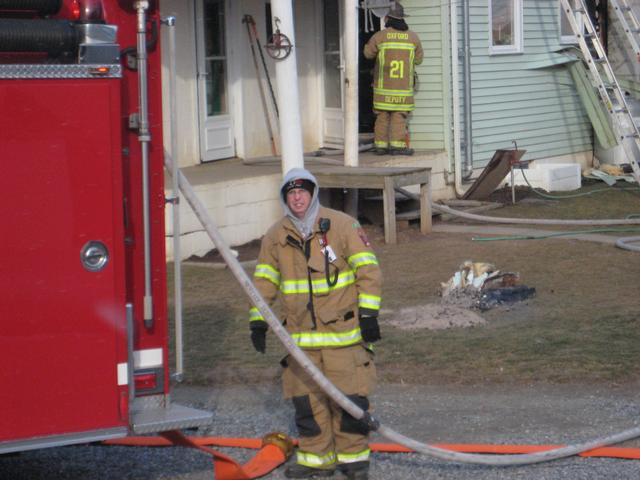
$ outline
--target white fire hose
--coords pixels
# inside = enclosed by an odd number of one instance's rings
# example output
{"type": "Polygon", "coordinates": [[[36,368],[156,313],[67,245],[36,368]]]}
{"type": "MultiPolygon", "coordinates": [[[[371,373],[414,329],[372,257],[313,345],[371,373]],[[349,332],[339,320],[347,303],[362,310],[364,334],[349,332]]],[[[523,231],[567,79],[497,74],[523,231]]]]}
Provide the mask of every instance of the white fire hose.
{"type": "MultiPolygon", "coordinates": [[[[295,343],[258,291],[218,231],[216,226],[185,176],[178,170],[180,190],[245,292],[259,311],[286,349],[323,390],[328,395],[346,411],[355,418],[364,421],[372,429],[392,441],[403,445],[417,452],[438,458],[455,462],[499,466],[508,466],[532,464],[568,457],[603,446],[622,442],[640,436],[640,427],[635,427],[613,435],[582,443],[537,453],[504,456],[460,453],[449,450],[431,446],[403,435],[383,425],[368,412],[363,410],[352,402],[324,376],[295,343]]],[[[172,159],[165,151],[165,164],[168,172],[172,172],[172,159]]]]}

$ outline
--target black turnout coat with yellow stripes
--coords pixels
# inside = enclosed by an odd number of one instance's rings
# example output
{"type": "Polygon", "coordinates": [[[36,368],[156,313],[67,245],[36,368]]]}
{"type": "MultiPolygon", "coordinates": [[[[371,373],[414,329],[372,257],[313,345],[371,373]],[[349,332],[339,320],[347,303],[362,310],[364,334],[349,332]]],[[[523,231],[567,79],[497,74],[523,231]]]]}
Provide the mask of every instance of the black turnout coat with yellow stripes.
{"type": "MultiPolygon", "coordinates": [[[[305,241],[287,216],[272,226],[263,239],[254,277],[255,286],[270,305],[279,297],[283,315],[282,321],[299,347],[309,349],[345,347],[363,342],[357,318],[361,315],[377,315],[380,308],[382,279],[378,261],[359,223],[351,217],[339,211],[320,207],[318,218],[330,219],[330,228],[326,234],[326,242],[333,254],[329,263],[324,253],[326,245],[317,220],[311,236],[305,241]]],[[[254,306],[250,311],[250,321],[263,320],[258,310],[254,306]]]]}

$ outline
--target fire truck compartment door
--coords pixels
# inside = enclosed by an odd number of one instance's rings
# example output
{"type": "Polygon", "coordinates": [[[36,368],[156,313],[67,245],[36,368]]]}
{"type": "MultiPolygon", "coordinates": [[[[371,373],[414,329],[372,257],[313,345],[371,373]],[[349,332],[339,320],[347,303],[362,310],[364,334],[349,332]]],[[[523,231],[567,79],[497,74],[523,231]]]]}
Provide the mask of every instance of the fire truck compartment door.
{"type": "Polygon", "coordinates": [[[0,252],[0,362],[0,442],[29,438],[114,430],[127,425],[126,386],[118,382],[118,363],[126,362],[126,341],[121,131],[119,79],[38,79],[0,80],[0,140],[3,170],[0,180],[0,189],[6,197],[2,211],[2,248],[0,252]],[[83,249],[89,245],[103,245],[109,256],[102,265],[97,250],[84,251],[85,259],[99,266],[92,269],[83,265],[83,249]]]}

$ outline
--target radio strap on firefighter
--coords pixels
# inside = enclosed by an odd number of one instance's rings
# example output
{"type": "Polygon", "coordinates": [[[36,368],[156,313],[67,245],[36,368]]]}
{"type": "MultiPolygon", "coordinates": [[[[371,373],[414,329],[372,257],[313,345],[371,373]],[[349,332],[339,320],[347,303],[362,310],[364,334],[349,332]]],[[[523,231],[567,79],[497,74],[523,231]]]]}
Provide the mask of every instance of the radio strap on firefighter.
{"type": "Polygon", "coordinates": [[[321,245],[323,250],[325,263],[325,274],[328,287],[330,288],[336,285],[339,277],[339,271],[337,267],[335,268],[333,280],[331,279],[330,270],[330,266],[335,259],[335,255],[328,242],[327,236],[331,223],[329,218],[319,218],[319,228],[322,235],[321,240],[321,245]]]}
{"type": "Polygon", "coordinates": [[[261,49],[254,20],[251,15],[244,15],[242,22],[246,24],[247,32],[253,60],[254,66],[256,73],[256,81],[257,81],[266,124],[270,141],[272,154],[277,156],[277,152],[269,110],[267,104],[259,66],[257,59],[254,43],[257,45],[262,61],[265,73],[270,90],[276,116],[279,117],[279,113],[275,97],[267,68],[261,49]]]}

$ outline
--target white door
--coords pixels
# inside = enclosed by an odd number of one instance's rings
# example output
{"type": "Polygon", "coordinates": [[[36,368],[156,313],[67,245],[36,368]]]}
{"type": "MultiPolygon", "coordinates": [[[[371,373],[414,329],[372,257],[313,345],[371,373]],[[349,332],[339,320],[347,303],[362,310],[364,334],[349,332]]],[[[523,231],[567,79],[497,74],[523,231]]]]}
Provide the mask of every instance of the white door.
{"type": "Polygon", "coordinates": [[[199,126],[201,161],[208,161],[226,158],[235,156],[233,125],[230,109],[226,26],[227,18],[226,0],[196,0],[198,80],[199,126]]]}
{"type": "Polygon", "coordinates": [[[344,77],[344,64],[341,51],[341,27],[342,23],[341,6],[342,2],[338,0],[322,0],[323,10],[322,14],[323,24],[323,54],[324,76],[323,121],[323,145],[328,146],[343,145],[344,139],[343,92],[342,88],[344,77]]]}

